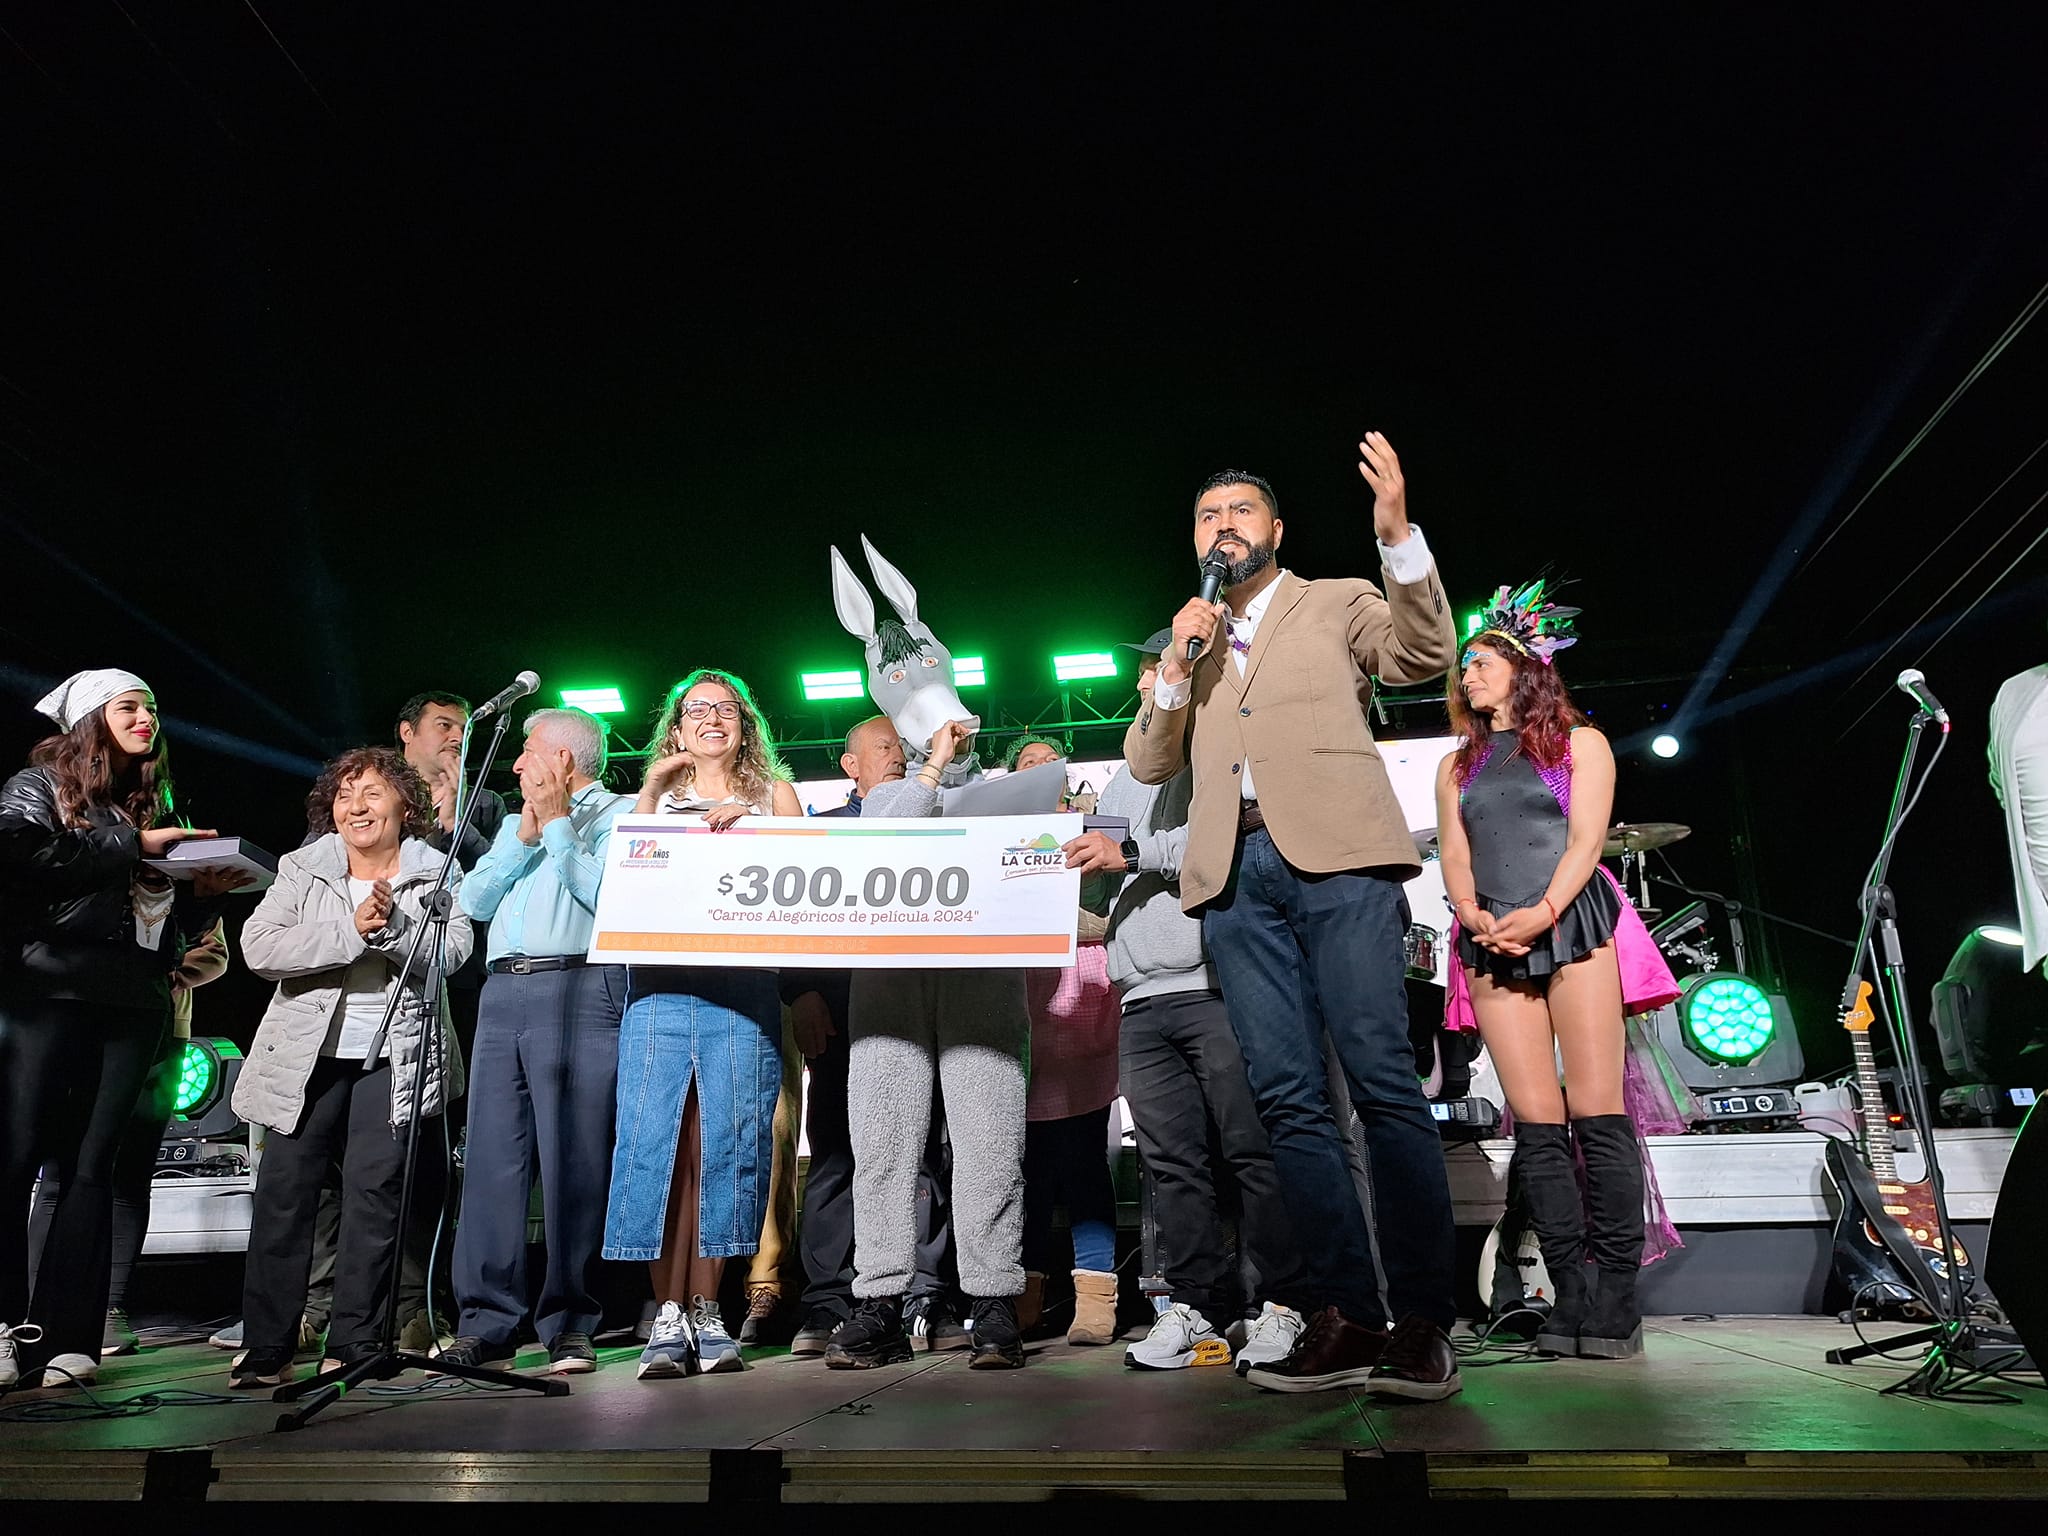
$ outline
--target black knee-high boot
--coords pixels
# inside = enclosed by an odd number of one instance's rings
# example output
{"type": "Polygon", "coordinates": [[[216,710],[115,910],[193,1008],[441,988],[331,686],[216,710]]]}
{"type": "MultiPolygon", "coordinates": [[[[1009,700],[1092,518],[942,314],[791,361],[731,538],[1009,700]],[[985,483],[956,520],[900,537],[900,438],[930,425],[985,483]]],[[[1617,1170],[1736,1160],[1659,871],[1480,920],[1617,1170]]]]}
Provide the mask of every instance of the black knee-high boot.
{"type": "Polygon", "coordinates": [[[1535,1336],[1538,1348],[1565,1355],[1576,1355],[1588,1307],[1584,1211],[1565,1125],[1517,1123],[1515,1130],[1523,1196],[1531,1225],[1536,1231],[1553,1292],[1552,1311],[1535,1336]]]}
{"type": "Polygon", "coordinates": [[[1636,1288],[1645,1244],[1642,1155],[1632,1120],[1625,1114],[1574,1119],[1573,1127],[1586,1163],[1589,1244],[1596,1264],[1596,1280],[1587,1318],[1579,1333],[1579,1354],[1590,1357],[1627,1358],[1642,1352],[1642,1331],[1636,1288]]]}

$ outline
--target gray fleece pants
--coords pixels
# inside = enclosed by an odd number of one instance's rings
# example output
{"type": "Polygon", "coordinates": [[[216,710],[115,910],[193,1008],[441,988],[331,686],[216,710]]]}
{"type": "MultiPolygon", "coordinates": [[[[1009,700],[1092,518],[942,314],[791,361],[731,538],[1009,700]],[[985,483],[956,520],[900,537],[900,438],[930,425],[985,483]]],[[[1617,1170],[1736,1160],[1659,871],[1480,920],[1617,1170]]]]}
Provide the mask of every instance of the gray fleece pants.
{"type": "Polygon", "coordinates": [[[905,1294],[916,1270],[916,1185],[931,1119],[934,1073],[942,1091],[952,1149],[952,1219],[961,1287],[968,1297],[1010,1297],[1022,1293],[1023,1160],[1030,1025],[1021,970],[856,970],[852,977],[849,1025],[849,1119],[854,1152],[855,1294],[861,1298],[905,1294]]]}

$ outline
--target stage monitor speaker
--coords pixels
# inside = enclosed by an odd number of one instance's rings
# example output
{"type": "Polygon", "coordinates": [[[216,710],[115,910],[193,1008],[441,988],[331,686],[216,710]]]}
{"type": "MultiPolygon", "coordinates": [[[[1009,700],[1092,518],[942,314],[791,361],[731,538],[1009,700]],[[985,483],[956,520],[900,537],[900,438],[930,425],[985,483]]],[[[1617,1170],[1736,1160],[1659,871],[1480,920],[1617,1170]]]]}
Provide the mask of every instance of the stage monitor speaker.
{"type": "Polygon", "coordinates": [[[2015,1141],[2001,1184],[1987,1241],[1983,1280],[2003,1307],[2014,1331],[2033,1362],[2048,1361],[2048,1116],[2038,1103],[2029,1113],[2015,1141]]]}

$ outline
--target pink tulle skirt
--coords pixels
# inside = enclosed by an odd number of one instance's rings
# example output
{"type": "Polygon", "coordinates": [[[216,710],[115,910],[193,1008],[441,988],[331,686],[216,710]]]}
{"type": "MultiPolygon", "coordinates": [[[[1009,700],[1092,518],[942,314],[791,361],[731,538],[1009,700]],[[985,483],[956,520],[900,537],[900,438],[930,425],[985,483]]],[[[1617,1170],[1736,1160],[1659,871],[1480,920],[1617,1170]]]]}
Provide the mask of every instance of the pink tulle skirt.
{"type": "MultiPolygon", "coordinates": [[[[1614,937],[1625,1015],[1624,1108],[1634,1122],[1644,1173],[1646,1239],[1644,1265],[1684,1245],[1667,1213],[1644,1136],[1684,1134],[1690,1122],[1693,1097],[1643,1016],[1679,998],[1680,987],[1631,901],[1604,865],[1597,872],[1614,887],[1622,902],[1614,937]]],[[[1455,921],[1447,942],[1451,948],[1446,1001],[1446,1027],[1455,1030],[1477,1029],[1467,975],[1455,957],[1459,928],[1455,921]]],[[[1503,1108],[1502,1134],[1512,1134],[1512,1115],[1503,1108]]]]}

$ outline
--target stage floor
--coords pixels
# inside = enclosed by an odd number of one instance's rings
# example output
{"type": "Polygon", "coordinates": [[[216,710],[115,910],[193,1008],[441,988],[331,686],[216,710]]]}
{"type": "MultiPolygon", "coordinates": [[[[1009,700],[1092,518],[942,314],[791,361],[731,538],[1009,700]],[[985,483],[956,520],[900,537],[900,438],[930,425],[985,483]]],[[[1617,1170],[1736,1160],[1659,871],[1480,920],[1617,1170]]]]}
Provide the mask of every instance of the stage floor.
{"type": "MultiPolygon", "coordinates": [[[[1855,1342],[1851,1330],[1825,1318],[1653,1319],[1645,1357],[1632,1363],[1521,1359],[1464,1369],[1465,1392],[1441,1405],[1384,1404],[1351,1392],[1292,1397],[1260,1393],[1221,1367],[1154,1375],[1125,1369],[1120,1350],[1037,1344],[1022,1372],[969,1372],[963,1355],[919,1356],[914,1364],[868,1373],[835,1372],[767,1350],[741,1375],[641,1383],[632,1374],[637,1345],[601,1349],[604,1366],[557,1399],[449,1385],[416,1390],[419,1375],[358,1393],[297,1433],[273,1433],[278,1410],[265,1393],[96,1421],[18,1422],[22,1414],[83,1410],[78,1392],[7,1393],[0,1409],[0,1499],[209,1500],[970,1502],[1089,1498],[1276,1500],[1617,1495],[2036,1498],[2048,1496],[2048,1395],[2033,1375],[2005,1387],[2016,1403],[1970,1403],[1881,1394],[1911,1363],[1826,1364],[1825,1351],[1855,1342]]],[[[226,1394],[226,1353],[185,1341],[107,1363],[97,1395],[110,1404],[165,1390],[226,1394]]]]}

